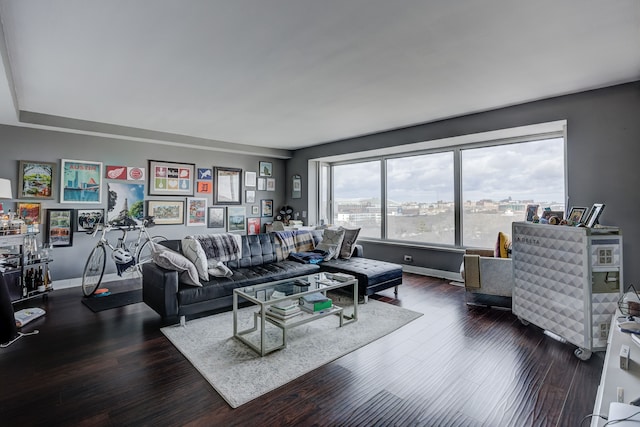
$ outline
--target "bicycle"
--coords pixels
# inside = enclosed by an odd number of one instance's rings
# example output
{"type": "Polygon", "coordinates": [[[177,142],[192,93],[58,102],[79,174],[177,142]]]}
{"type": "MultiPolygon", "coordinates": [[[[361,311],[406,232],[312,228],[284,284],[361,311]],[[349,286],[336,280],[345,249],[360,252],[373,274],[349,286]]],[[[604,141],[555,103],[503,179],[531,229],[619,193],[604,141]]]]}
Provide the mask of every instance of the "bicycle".
{"type": "Polygon", "coordinates": [[[100,233],[99,240],[87,259],[82,276],[82,288],[85,298],[93,295],[102,281],[106,265],[106,251],[109,247],[119,275],[123,272],[142,271],[142,265],[151,261],[153,244],[168,240],[163,236],[150,236],[146,229],[155,225],[152,216],[143,217],[142,224],[137,224],[132,218],[126,218],[123,222],[116,224],[106,224],[97,222],[93,225],[93,229],[87,232],[94,237],[100,233]],[[111,244],[107,238],[107,234],[115,229],[122,232],[116,245],[111,244]],[[127,238],[130,231],[138,231],[137,238],[127,245],[127,238]]]}

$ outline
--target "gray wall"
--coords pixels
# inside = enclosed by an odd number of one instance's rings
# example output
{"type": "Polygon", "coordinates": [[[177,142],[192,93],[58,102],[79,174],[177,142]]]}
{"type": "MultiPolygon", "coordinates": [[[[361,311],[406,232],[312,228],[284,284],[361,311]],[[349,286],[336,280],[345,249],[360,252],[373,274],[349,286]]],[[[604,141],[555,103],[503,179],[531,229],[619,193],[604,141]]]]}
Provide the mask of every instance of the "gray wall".
{"type": "MultiPolygon", "coordinates": [[[[568,206],[590,206],[598,201],[607,204],[600,223],[607,225],[615,225],[622,228],[624,244],[624,281],[626,286],[640,283],[640,263],[636,262],[640,255],[640,224],[638,216],[640,205],[637,186],[640,181],[639,147],[640,143],[640,82],[627,84],[544,100],[377,134],[339,141],[296,151],[287,164],[287,181],[295,172],[303,175],[303,189],[308,181],[307,166],[309,159],[394,146],[404,144],[559,120],[567,120],[568,206]]],[[[363,242],[367,256],[403,264],[402,255],[413,254],[414,266],[453,272],[458,272],[461,260],[460,252],[399,245],[393,245],[391,251],[388,244],[377,242],[363,242]]],[[[288,203],[298,210],[306,209],[308,205],[306,190],[302,199],[288,199],[288,203]]]]}
{"type": "MultiPolygon", "coordinates": [[[[100,137],[0,125],[0,178],[8,178],[12,180],[14,197],[17,197],[18,161],[23,160],[55,162],[60,166],[60,159],[100,161],[105,165],[148,167],[147,163],[149,159],[156,160],[194,163],[200,168],[218,166],[239,168],[243,169],[243,194],[242,199],[244,203],[244,171],[258,171],[258,161],[269,161],[273,163],[273,172],[276,179],[276,192],[259,191],[256,195],[256,203],[246,204],[248,216],[252,216],[250,206],[260,204],[260,199],[274,199],[274,210],[282,206],[284,202],[285,161],[280,159],[228,153],[100,137]]],[[[82,232],[75,232],[73,238],[73,247],[58,247],[54,249],[54,261],[51,266],[53,280],[71,279],[81,277],[85,261],[91,248],[95,245],[96,239],[82,232]]],[[[151,235],[163,235],[169,238],[180,238],[190,234],[196,234],[209,232],[206,227],[187,227],[183,225],[159,225],[151,229],[151,235]]],[[[46,208],[107,208],[106,185],[103,189],[102,205],[88,204],[79,205],[59,203],[59,178],[54,187],[54,200],[41,200],[44,219],[46,208]]],[[[145,199],[187,200],[186,198],[147,196],[145,199]]],[[[2,201],[6,210],[10,208],[15,211],[17,200],[12,202],[2,201]]],[[[204,195],[196,193],[195,197],[207,197],[209,207],[213,201],[213,194],[204,195]]],[[[107,273],[115,273],[114,263],[109,263],[107,273]]],[[[270,222],[272,218],[263,217],[261,223],[270,222]]]]}

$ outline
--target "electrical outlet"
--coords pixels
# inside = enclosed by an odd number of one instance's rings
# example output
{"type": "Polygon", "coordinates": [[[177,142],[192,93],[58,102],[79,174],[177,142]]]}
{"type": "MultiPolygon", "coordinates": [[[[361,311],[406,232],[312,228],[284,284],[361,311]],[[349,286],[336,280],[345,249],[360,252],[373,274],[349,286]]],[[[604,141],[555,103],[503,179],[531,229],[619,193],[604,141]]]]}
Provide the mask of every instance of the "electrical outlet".
{"type": "Polygon", "coordinates": [[[410,255],[404,255],[404,261],[408,262],[412,262],[413,260],[412,256],[410,255]]]}

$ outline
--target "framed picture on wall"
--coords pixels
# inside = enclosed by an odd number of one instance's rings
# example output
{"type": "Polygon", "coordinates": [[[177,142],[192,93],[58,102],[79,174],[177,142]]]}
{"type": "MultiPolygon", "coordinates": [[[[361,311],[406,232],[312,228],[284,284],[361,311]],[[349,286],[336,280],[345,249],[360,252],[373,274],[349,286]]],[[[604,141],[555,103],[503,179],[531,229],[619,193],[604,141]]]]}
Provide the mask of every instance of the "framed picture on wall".
{"type": "Polygon", "coordinates": [[[149,180],[148,195],[181,196],[193,196],[195,183],[195,164],[149,160],[149,180]]]}
{"type": "Polygon", "coordinates": [[[35,202],[19,202],[17,206],[17,212],[20,218],[24,220],[27,225],[37,224],[41,224],[41,203],[35,202]]]}
{"type": "Polygon", "coordinates": [[[77,209],[75,217],[76,229],[78,232],[82,231],[86,232],[94,230],[96,225],[105,223],[105,218],[104,209],[100,208],[96,209],[77,209]]]}
{"type": "Polygon", "coordinates": [[[242,173],[242,169],[221,167],[215,167],[214,176],[215,181],[214,186],[214,204],[241,204],[242,173]]]}
{"type": "Polygon", "coordinates": [[[246,190],[245,193],[245,202],[248,203],[254,203],[255,201],[255,197],[256,193],[255,190],[246,190]]]}
{"type": "Polygon", "coordinates": [[[19,169],[18,198],[43,199],[53,199],[53,187],[55,182],[57,171],[57,166],[55,163],[32,161],[19,161],[19,169]]]}
{"type": "Polygon", "coordinates": [[[248,187],[255,187],[256,185],[256,179],[257,177],[256,172],[249,171],[245,171],[245,186],[248,187]]]}
{"type": "Polygon", "coordinates": [[[173,200],[148,200],[147,215],[154,217],[154,223],[157,225],[177,225],[184,224],[184,218],[185,204],[184,200],[175,201],[173,200]]]}
{"type": "Polygon", "coordinates": [[[207,198],[194,198],[187,198],[187,226],[203,226],[206,224],[207,204],[207,198]]]}
{"type": "Polygon", "coordinates": [[[260,233],[261,225],[261,221],[259,217],[255,217],[253,218],[247,218],[247,234],[250,235],[255,235],[260,233]]]}
{"type": "Polygon", "coordinates": [[[224,231],[226,230],[225,215],[225,207],[208,207],[207,224],[208,228],[218,229],[224,231]]]}
{"type": "Polygon", "coordinates": [[[261,216],[264,217],[272,217],[273,215],[273,200],[271,199],[265,199],[261,200],[261,216]]]}
{"type": "Polygon", "coordinates": [[[259,175],[262,177],[272,177],[273,175],[273,165],[271,162],[261,161],[259,163],[259,175]]]}
{"type": "Polygon", "coordinates": [[[240,232],[244,233],[246,229],[245,225],[246,223],[246,211],[244,205],[239,207],[229,207],[227,211],[228,221],[228,232],[240,232]]]}
{"type": "Polygon", "coordinates": [[[102,162],[61,159],[61,166],[60,195],[60,203],[72,203],[76,204],[83,203],[92,203],[97,204],[101,203],[103,166],[102,162]]]}
{"type": "Polygon", "coordinates": [[[257,183],[257,190],[260,191],[266,191],[266,178],[258,178],[257,183]]]}
{"type": "Polygon", "coordinates": [[[46,233],[45,237],[50,244],[55,247],[63,247],[72,246],[73,240],[74,209],[48,209],[46,216],[46,233]]]}

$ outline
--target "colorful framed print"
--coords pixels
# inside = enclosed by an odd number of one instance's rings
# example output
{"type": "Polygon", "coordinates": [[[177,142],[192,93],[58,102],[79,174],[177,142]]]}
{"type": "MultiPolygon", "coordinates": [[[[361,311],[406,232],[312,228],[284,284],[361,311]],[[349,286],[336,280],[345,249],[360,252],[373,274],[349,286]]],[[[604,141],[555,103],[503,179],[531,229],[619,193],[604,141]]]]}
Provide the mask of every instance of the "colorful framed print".
{"type": "Polygon", "coordinates": [[[211,194],[213,189],[213,185],[211,181],[197,181],[197,193],[207,194],[211,194]]]}
{"type": "Polygon", "coordinates": [[[248,187],[255,187],[256,185],[256,179],[257,177],[256,172],[245,171],[245,186],[248,187]]]}
{"type": "Polygon", "coordinates": [[[214,167],[214,204],[241,204],[242,173],[242,169],[221,167],[214,167]]]}
{"type": "Polygon", "coordinates": [[[149,160],[149,186],[148,195],[185,196],[193,196],[195,183],[195,164],[158,161],[153,160],[149,160]]]}
{"type": "Polygon", "coordinates": [[[572,207],[568,216],[567,219],[571,224],[578,224],[582,222],[582,220],[588,212],[589,208],[585,207],[572,207]]]}
{"type": "Polygon", "coordinates": [[[187,226],[202,226],[206,225],[207,203],[207,198],[194,198],[187,198],[187,226]]]}
{"type": "Polygon", "coordinates": [[[81,232],[79,231],[89,232],[94,230],[96,225],[100,224],[104,224],[105,219],[104,210],[99,208],[97,209],[77,209],[75,217],[76,217],[76,231],[81,232]]]}
{"type": "Polygon", "coordinates": [[[74,223],[73,215],[74,209],[48,209],[46,216],[46,237],[48,242],[55,247],[65,247],[72,246],[73,240],[73,232],[72,228],[74,223]]]}
{"type": "Polygon", "coordinates": [[[20,218],[21,218],[25,221],[26,225],[41,224],[41,203],[35,202],[19,202],[17,205],[17,212],[20,218]]]}
{"type": "Polygon", "coordinates": [[[184,224],[184,218],[185,204],[184,200],[175,201],[173,200],[149,200],[147,203],[147,216],[154,216],[154,223],[157,225],[177,225],[184,224]]]}
{"type": "Polygon", "coordinates": [[[145,188],[144,184],[129,183],[126,181],[120,181],[116,182],[110,182],[107,184],[108,192],[107,223],[121,223],[126,218],[132,219],[138,224],[142,223],[144,216],[144,200],[145,188]]]}
{"type": "Polygon", "coordinates": [[[102,200],[101,196],[102,192],[102,174],[103,166],[102,162],[98,162],[75,160],[61,159],[60,203],[90,203],[99,204],[102,200]]]}
{"type": "Polygon", "coordinates": [[[145,168],[135,167],[120,166],[106,165],[106,178],[116,180],[141,181],[145,181],[145,168]]]}
{"type": "Polygon", "coordinates": [[[225,217],[225,207],[208,207],[207,223],[207,227],[224,231],[226,230],[225,217]]]}
{"type": "Polygon", "coordinates": [[[200,180],[212,180],[212,169],[210,168],[198,168],[197,171],[198,172],[197,179],[200,180]]]}
{"type": "Polygon", "coordinates": [[[228,229],[229,232],[240,232],[244,233],[246,229],[245,225],[246,223],[246,211],[244,205],[239,207],[228,207],[227,211],[228,229]]]}
{"type": "Polygon", "coordinates": [[[271,199],[265,199],[261,200],[261,216],[264,217],[272,217],[273,215],[273,200],[271,199]]]}
{"type": "Polygon", "coordinates": [[[258,178],[257,183],[257,187],[258,191],[266,191],[266,178],[258,178]]]}
{"type": "Polygon", "coordinates": [[[57,166],[55,163],[31,161],[19,161],[19,173],[18,198],[43,199],[53,199],[53,186],[56,178],[57,170],[57,166]]]}
{"type": "Polygon", "coordinates": [[[271,162],[261,161],[259,163],[259,175],[262,177],[272,177],[273,175],[273,166],[271,162]]]}
{"type": "Polygon", "coordinates": [[[259,217],[254,217],[256,218],[247,218],[247,234],[250,235],[255,235],[260,233],[261,225],[261,221],[259,217]]]}

